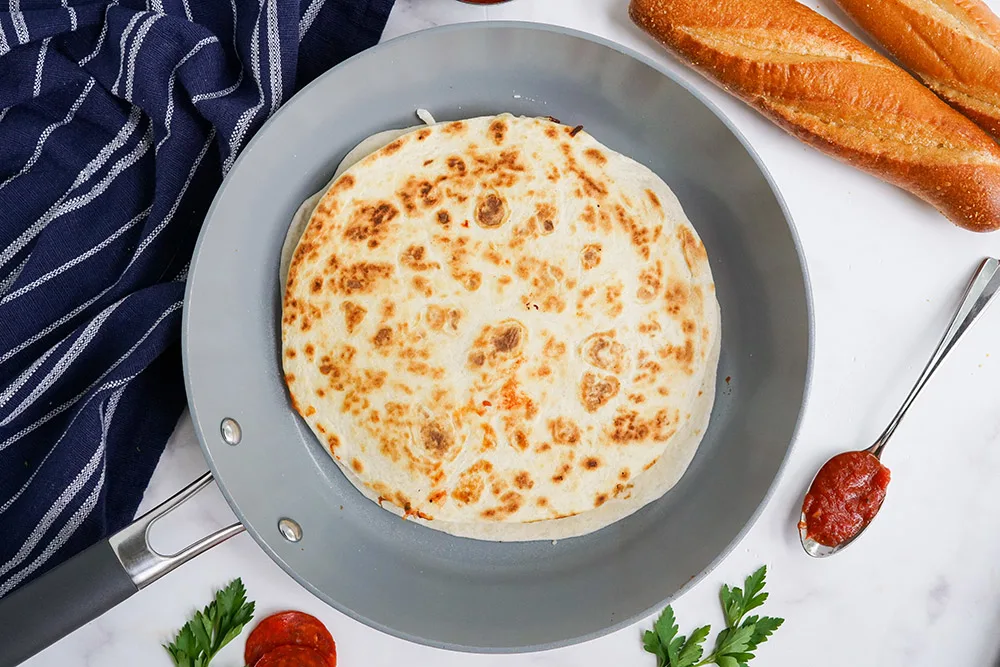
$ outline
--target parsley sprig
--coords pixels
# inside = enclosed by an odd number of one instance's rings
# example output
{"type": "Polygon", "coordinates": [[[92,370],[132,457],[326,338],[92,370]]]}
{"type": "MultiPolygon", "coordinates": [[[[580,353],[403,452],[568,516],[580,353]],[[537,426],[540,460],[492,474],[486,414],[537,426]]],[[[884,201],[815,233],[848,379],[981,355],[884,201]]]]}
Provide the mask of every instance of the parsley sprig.
{"type": "Polygon", "coordinates": [[[170,655],[176,667],[206,667],[224,646],[237,637],[245,626],[253,617],[255,603],[247,602],[245,587],[238,577],[217,593],[215,599],[201,611],[195,612],[194,617],[183,626],[172,643],[164,647],[170,655]]]}
{"type": "Polygon", "coordinates": [[[716,636],[715,648],[708,656],[703,658],[705,643],[711,631],[711,626],[707,625],[695,629],[689,636],[679,635],[679,628],[671,607],[667,606],[654,624],[653,630],[643,633],[644,650],[657,656],[657,667],[697,667],[714,664],[720,667],[747,667],[747,663],[755,657],[754,651],[783,624],[784,619],[757,615],[747,616],[749,612],[763,605],[769,595],[763,591],[767,566],[763,566],[746,578],[742,588],[723,585],[720,591],[720,599],[727,627],[716,636]]]}

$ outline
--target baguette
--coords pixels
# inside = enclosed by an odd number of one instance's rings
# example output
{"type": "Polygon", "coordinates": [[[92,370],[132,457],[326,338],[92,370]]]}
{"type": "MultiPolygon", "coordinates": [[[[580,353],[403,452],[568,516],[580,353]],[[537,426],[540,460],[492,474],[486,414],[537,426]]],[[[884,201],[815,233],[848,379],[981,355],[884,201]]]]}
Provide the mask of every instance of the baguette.
{"type": "Polygon", "coordinates": [[[629,10],[632,20],[675,54],[729,92],[736,95],[793,135],[826,153],[908,191],[930,203],[954,223],[969,230],[985,232],[1000,229],[1000,148],[980,129],[899,68],[824,17],[793,0],[632,0],[629,10]]]}
{"type": "Polygon", "coordinates": [[[868,33],[936,93],[1000,141],[1000,19],[978,0],[837,0],[838,4],[868,33]]]}

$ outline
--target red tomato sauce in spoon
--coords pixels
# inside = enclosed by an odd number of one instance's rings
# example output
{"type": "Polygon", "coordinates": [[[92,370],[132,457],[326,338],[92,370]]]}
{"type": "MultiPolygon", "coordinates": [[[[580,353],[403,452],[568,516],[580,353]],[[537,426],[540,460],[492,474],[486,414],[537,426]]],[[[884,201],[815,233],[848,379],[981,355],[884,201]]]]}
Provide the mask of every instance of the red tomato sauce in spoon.
{"type": "Polygon", "coordinates": [[[838,455],[829,460],[818,472],[805,498],[802,509],[807,537],[825,546],[834,547],[855,536],[872,520],[882,504],[890,478],[890,471],[873,455],[864,451],[850,451],[838,455]]]}

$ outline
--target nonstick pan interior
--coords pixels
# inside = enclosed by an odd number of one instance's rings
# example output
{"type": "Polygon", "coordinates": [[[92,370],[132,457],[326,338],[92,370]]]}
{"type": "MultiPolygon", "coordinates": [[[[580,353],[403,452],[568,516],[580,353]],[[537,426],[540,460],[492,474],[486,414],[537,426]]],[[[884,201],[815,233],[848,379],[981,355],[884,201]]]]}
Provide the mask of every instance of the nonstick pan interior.
{"type": "Polygon", "coordinates": [[[397,39],[360,55],[318,79],[279,111],[238,160],[208,216],[189,278],[184,327],[185,368],[192,415],[210,465],[239,518],[264,549],[297,580],[334,607],[379,629],[411,640],[454,649],[504,652],[548,648],[593,637],[631,622],[698,579],[731,549],[767,498],[792,441],[807,384],[811,325],[807,284],[794,233],[765,173],[714,108],[647,62],[612,45],[565,29],[491,22],[439,28],[397,39]],[[568,124],[582,124],[603,143],[651,167],[672,187],[707,246],[722,309],[722,355],[715,408],[708,434],[684,478],[667,496],[627,519],[591,535],[553,543],[492,543],[456,538],[405,522],[362,497],[346,480],[290,406],[280,371],[278,256],[286,226],[298,204],[325,183],[346,151],[375,131],[414,124],[417,107],[429,108],[440,121],[502,112],[555,117],[568,124]],[[220,426],[227,417],[239,423],[242,438],[237,446],[225,443],[220,426]]]}

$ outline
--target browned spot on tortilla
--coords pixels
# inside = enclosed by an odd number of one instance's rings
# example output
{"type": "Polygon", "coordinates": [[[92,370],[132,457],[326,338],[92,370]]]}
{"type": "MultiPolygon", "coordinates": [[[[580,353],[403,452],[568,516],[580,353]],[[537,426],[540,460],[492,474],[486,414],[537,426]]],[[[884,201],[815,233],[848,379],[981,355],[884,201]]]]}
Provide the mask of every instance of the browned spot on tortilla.
{"type": "Polygon", "coordinates": [[[629,468],[624,468],[619,472],[619,477],[622,481],[626,481],[630,478],[631,474],[629,468]]]}
{"type": "Polygon", "coordinates": [[[686,263],[689,269],[694,271],[696,266],[707,259],[707,253],[703,244],[699,241],[688,227],[682,224],[678,226],[677,233],[677,237],[681,244],[686,263]]]}
{"type": "MultiPolygon", "coordinates": [[[[602,200],[608,196],[608,190],[604,183],[595,179],[580,166],[573,156],[571,147],[567,142],[561,145],[563,153],[568,165],[568,171],[577,177],[583,187],[583,191],[587,196],[602,200]]],[[[582,192],[577,196],[582,196],[582,192]]]]}
{"type": "Polygon", "coordinates": [[[533,487],[534,483],[530,475],[527,471],[519,471],[514,478],[514,485],[521,490],[531,489],[533,487]]]}
{"type": "Polygon", "coordinates": [[[687,305],[688,301],[689,293],[686,285],[677,281],[671,281],[667,286],[664,296],[666,301],[668,314],[675,315],[679,314],[682,308],[687,305]]]}
{"type": "MultiPolygon", "coordinates": [[[[433,330],[439,331],[443,330],[449,319],[449,312],[446,308],[432,304],[426,308],[425,317],[429,327],[433,330]]],[[[453,318],[452,327],[453,331],[457,329],[457,319],[453,318]]],[[[460,317],[458,311],[452,310],[451,313],[456,313],[460,317]]]]}
{"type": "Polygon", "coordinates": [[[624,311],[624,305],[621,298],[623,287],[621,282],[605,286],[605,300],[606,312],[613,317],[618,317],[624,311]]]}
{"type": "Polygon", "coordinates": [[[483,352],[479,351],[474,351],[469,354],[468,359],[469,365],[474,368],[482,367],[485,362],[485,356],[483,352]]]}
{"type": "Polygon", "coordinates": [[[642,224],[640,220],[629,214],[621,204],[615,204],[614,209],[615,215],[620,227],[628,233],[632,243],[644,259],[649,259],[650,255],[650,245],[652,241],[652,234],[650,228],[642,224]]]}
{"type": "Polygon", "coordinates": [[[312,281],[311,286],[311,290],[313,294],[317,293],[321,291],[323,283],[323,279],[320,277],[315,277],[312,281]]]}
{"type": "Polygon", "coordinates": [[[469,271],[457,276],[461,281],[464,287],[469,291],[474,291],[478,290],[482,282],[482,273],[475,271],[469,271]]]}
{"type": "Polygon", "coordinates": [[[650,426],[646,421],[642,420],[637,412],[623,409],[620,409],[613,422],[613,428],[610,433],[610,437],[614,442],[623,443],[646,440],[650,433],[650,426]]]}
{"type": "Polygon", "coordinates": [[[384,147],[380,152],[383,156],[388,156],[392,155],[400,150],[405,143],[405,139],[401,137],[395,140],[384,147]]]}
{"type": "Polygon", "coordinates": [[[440,264],[433,261],[427,261],[426,252],[426,248],[422,245],[410,245],[405,250],[400,259],[400,263],[410,269],[416,271],[424,271],[426,270],[440,268],[440,264]]]}
{"type": "Polygon", "coordinates": [[[412,176],[396,191],[395,196],[400,200],[406,212],[414,213],[419,205],[425,208],[432,208],[441,200],[441,193],[435,184],[427,180],[422,180],[412,176]]]}
{"type": "Polygon", "coordinates": [[[483,228],[492,229],[499,227],[507,220],[509,213],[505,202],[501,196],[494,192],[490,192],[485,195],[480,197],[476,206],[475,215],[476,222],[483,228]]]}
{"type": "Polygon", "coordinates": [[[496,507],[487,509],[480,513],[481,517],[492,520],[500,520],[508,516],[515,514],[520,508],[522,504],[522,496],[513,490],[511,490],[502,494],[499,499],[502,504],[496,507]]]}
{"type": "Polygon", "coordinates": [[[497,146],[502,145],[508,128],[503,119],[496,119],[489,125],[489,132],[493,141],[497,146]]]}
{"type": "Polygon", "coordinates": [[[662,265],[658,260],[656,269],[648,268],[642,271],[639,276],[639,286],[636,292],[636,297],[640,302],[647,303],[653,300],[657,295],[661,286],[662,265]]]}
{"type": "Polygon", "coordinates": [[[429,282],[424,277],[417,275],[412,278],[411,283],[416,291],[426,297],[432,296],[433,290],[429,282]]]}
{"type": "Polygon", "coordinates": [[[601,151],[595,148],[591,148],[584,151],[584,156],[596,164],[602,166],[607,162],[607,159],[601,151]]]}
{"type": "Polygon", "coordinates": [[[438,223],[444,226],[448,226],[450,222],[450,215],[446,210],[441,210],[437,212],[437,219],[438,223]]]}
{"type": "Polygon", "coordinates": [[[681,366],[682,370],[689,375],[693,373],[691,366],[694,360],[694,347],[693,342],[690,338],[686,338],[684,345],[677,345],[667,344],[657,352],[661,358],[674,360],[677,364],[681,366]]]}
{"type": "Polygon", "coordinates": [[[587,337],[580,346],[580,353],[586,362],[593,366],[612,373],[619,374],[624,371],[627,351],[625,346],[615,340],[615,330],[603,332],[598,332],[587,337]]]}
{"type": "Polygon", "coordinates": [[[343,235],[345,239],[354,242],[360,242],[367,241],[369,246],[374,248],[387,236],[389,223],[400,214],[398,209],[389,202],[382,201],[362,206],[355,210],[350,222],[343,235]]]}
{"type": "Polygon", "coordinates": [[[382,327],[377,332],[372,340],[373,345],[376,347],[384,347],[391,344],[393,335],[392,329],[388,327],[382,327]]]}
{"type": "Polygon", "coordinates": [[[494,248],[492,242],[483,253],[483,257],[498,267],[510,262],[506,260],[502,254],[494,248]]]}
{"type": "Polygon", "coordinates": [[[340,305],[345,315],[345,323],[348,334],[352,334],[357,327],[363,320],[367,313],[367,309],[350,301],[345,301],[340,305]]]}
{"type": "Polygon", "coordinates": [[[304,348],[304,351],[308,360],[311,362],[315,353],[315,349],[312,343],[307,343],[304,348]]]}
{"type": "Polygon", "coordinates": [[[378,281],[388,278],[392,272],[392,265],[385,263],[358,262],[344,267],[341,271],[338,286],[340,291],[348,295],[358,293],[370,293],[378,281]]]}
{"type": "Polygon", "coordinates": [[[596,495],[595,502],[595,507],[599,507],[607,501],[608,497],[606,494],[601,493],[596,495]]]}
{"type": "Polygon", "coordinates": [[[550,126],[545,129],[546,136],[552,139],[556,139],[558,137],[558,133],[555,127],[550,126]]]}
{"type": "Polygon", "coordinates": [[[449,429],[440,422],[436,421],[431,421],[422,425],[420,430],[421,442],[425,449],[437,457],[441,459],[454,444],[454,438],[449,429]]]}
{"type": "Polygon", "coordinates": [[[464,504],[473,504],[478,502],[485,487],[484,477],[494,470],[492,464],[485,460],[479,460],[460,474],[459,481],[451,495],[456,500],[464,504]]]}
{"type": "Polygon", "coordinates": [[[329,434],[327,438],[328,449],[333,453],[341,443],[339,437],[333,434],[329,434]]]}
{"type": "Polygon", "coordinates": [[[696,324],[691,320],[684,320],[682,323],[682,331],[686,334],[691,334],[695,332],[696,328],[696,324]]]}
{"type": "Polygon", "coordinates": [[[594,470],[600,467],[601,463],[600,459],[594,456],[586,458],[583,462],[583,468],[590,470],[594,470]]]}
{"type": "Polygon", "coordinates": [[[466,124],[462,121],[456,121],[445,124],[440,130],[446,134],[458,134],[463,133],[466,129],[466,124]]]}
{"type": "Polygon", "coordinates": [[[572,470],[572,466],[569,464],[562,464],[553,476],[552,481],[556,483],[560,483],[565,480],[565,476],[572,470]]]}
{"type": "Polygon", "coordinates": [[[429,129],[424,128],[418,131],[416,136],[419,141],[422,141],[429,137],[433,132],[429,129]]]}
{"type": "Polygon", "coordinates": [[[524,328],[522,324],[515,320],[507,320],[499,326],[492,338],[492,344],[495,351],[502,353],[508,353],[516,350],[523,344],[524,328]]]}
{"type": "Polygon", "coordinates": [[[535,213],[540,225],[543,234],[549,234],[553,232],[555,228],[555,220],[557,215],[557,211],[555,206],[549,203],[540,203],[535,205],[535,213]]]}
{"type": "Polygon", "coordinates": [[[497,447],[497,438],[495,430],[488,424],[484,423],[482,426],[484,433],[480,448],[480,452],[484,452],[497,447]]]}
{"type": "Polygon", "coordinates": [[[575,445],[579,443],[581,435],[579,427],[570,419],[563,417],[557,417],[548,423],[553,440],[556,444],[569,445],[575,445]]]}
{"type": "Polygon", "coordinates": [[[559,341],[553,337],[549,337],[546,341],[543,351],[544,355],[549,358],[556,359],[560,357],[565,353],[566,349],[565,343],[559,341]]]}
{"type": "Polygon", "coordinates": [[[646,193],[650,201],[654,205],[655,209],[662,212],[662,206],[660,201],[657,195],[651,190],[647,189],[646,193]]]}
{"type": "Polygon", "coordinates": [[[517,430],[514,432],[513,443],[516,447],[522,451],[524,451],[528,449],[530,445],[525,432],[521,430],[517,430]]]}
{"type": "Polygon", "coordinates": [[[336,182],[331,189],[331,192],[342,192],[351,189],[355,184],[355,178],[350,174],[343,174],[336,182]]]}
{"type": "Polygon", "coordinates": [[[296,357],[296,350],[293,348],[288,348],[285,353],[285,356],[290,359],[292,359],[296,357]]]}
{"type": "Polygon", "coordinates": [[[358,458],[353,458],[351,464],[352,469],[358,474],[362,473],[364,469],[362,462],[358,458]]]}
{"type": "Polygon", "coordinates": [[[598,243],[592,243],[584,246],[580,253],[581,265],[586,271],[594,268],[600,264],[602,255],[602,246],[598,243]]]}
{"type": "Polygon", "coordinates": [[[580,387],[580,395],[581,403],[588,412],[593,413],[605,405],[618,393],[620,385],[619,380],[613,376],[607,376],[600,378],[594,373],[586,372],[584,376],[580,387]]]}

